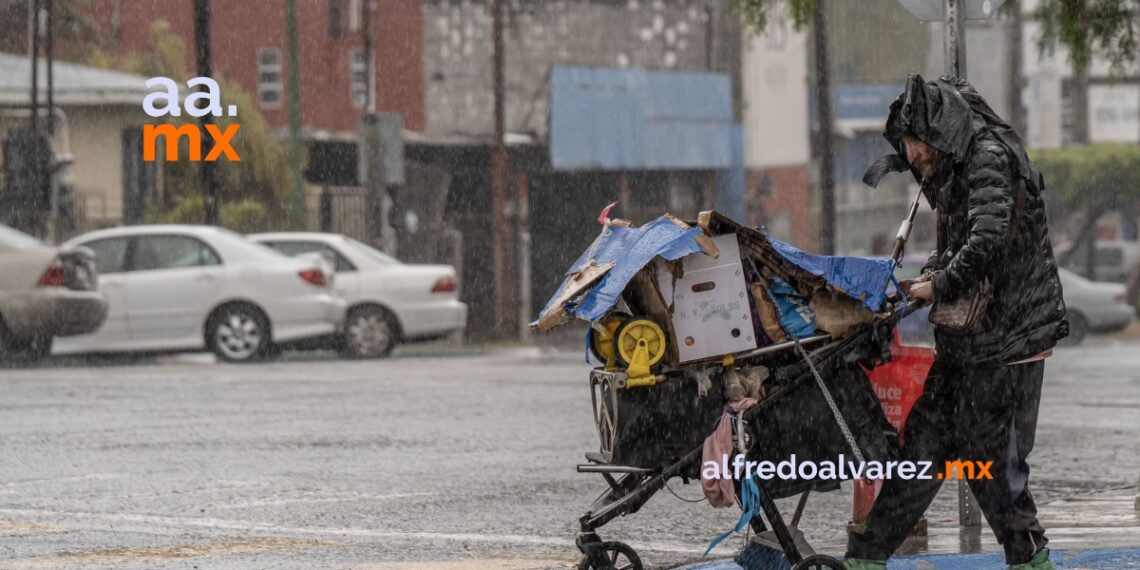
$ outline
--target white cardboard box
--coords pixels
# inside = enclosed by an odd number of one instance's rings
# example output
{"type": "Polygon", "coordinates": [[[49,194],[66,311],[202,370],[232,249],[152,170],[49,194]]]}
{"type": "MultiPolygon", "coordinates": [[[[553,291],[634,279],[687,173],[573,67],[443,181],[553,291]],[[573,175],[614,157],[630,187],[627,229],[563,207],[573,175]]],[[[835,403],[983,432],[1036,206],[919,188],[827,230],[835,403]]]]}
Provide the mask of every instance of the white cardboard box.
{"type": "Polygon", "coordinates": [[[735,233],[712,238],[719,251],[719,257],[715,259],[703,253],[695,253],[682,258],[683,276],[675,281],[668,271],[657,271],[658,286],[666,304],[673,306],[672,324],[678,348],[679,362],[683,363],[755,349],[757,345],[752,319],[751,303],[741,261],[738,242],[735,233]]]}

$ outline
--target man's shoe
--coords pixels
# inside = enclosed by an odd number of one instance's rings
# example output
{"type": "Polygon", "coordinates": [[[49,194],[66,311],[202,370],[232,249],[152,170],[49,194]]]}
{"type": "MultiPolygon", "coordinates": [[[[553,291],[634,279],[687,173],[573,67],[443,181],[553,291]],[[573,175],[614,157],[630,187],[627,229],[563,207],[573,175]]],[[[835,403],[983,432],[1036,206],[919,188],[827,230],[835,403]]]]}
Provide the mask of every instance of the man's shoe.
{"type": "Polygon", "coordinates": [[[880,561],[856,559],[843,559],[843,567],[847,570],[886,570],[887,566],[885,561],[880,561]]]}
{"type": "Polygon", "coordinates": [[[1008,566],[1008,570],[1056,570],[1055,566],[1049,558],[1049,548],[1043,548],[1027,563],[1008,566]]]}

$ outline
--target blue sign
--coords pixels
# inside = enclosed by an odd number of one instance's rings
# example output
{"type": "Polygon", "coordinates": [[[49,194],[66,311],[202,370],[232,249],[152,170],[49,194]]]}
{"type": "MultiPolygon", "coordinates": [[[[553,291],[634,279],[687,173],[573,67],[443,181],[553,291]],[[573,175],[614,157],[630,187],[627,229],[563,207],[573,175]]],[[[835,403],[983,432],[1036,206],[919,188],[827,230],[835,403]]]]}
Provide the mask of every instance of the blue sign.
{"type": "Polygon", "coordinates": [[[836,102],[835,107],[837,120],[857,119],[868,119],[873,118],[886,120],[891,102],[900,95],[903,89],[903,85],[843,85],[836,88],[836,102]]]}

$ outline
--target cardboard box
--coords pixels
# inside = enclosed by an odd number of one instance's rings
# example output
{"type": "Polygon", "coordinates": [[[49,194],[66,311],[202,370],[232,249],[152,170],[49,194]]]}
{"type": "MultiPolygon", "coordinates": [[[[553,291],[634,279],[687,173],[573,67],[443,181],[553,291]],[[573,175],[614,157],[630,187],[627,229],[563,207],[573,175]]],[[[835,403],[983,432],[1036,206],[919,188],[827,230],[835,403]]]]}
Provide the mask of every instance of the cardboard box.
{"type": "Polygon", "coordinates": [[[683,275],[677,279],[668,271],[657,271],[658,287],[667,305],[672,305],[672,325],[681,364],[745,351],[757,348],[748,289],[741,261],[739,245],[735,234],[726,234],[712,238],[720,254],[716,259],[703,253],[690,254],[682,259],[683,275]]]}

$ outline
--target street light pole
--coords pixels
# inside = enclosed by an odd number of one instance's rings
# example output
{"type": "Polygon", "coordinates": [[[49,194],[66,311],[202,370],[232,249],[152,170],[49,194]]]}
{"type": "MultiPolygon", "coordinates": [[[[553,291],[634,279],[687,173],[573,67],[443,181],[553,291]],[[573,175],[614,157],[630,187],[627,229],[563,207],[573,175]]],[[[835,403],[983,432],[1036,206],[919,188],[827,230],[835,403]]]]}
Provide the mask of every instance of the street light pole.
{"type": "Polygon", "coordinates": [[[963,0],[943,0],[945,13],[944,44],[945,72],[961,79],[966,79],[967,73],[965,39],[965,20],[963,0]]]}
{"type": "Polygon", "coordinates": [[[815,70],[817,94],[819,127],[817,143],[817,150],[819,155],[818,170],[820,193],[820,215],[819,252],[826,255],[834,255],[836,251],[836,220],[834,166],[834,141],[833,130],[834,120],[831,94],[828,37],[825,13],[825,4],[821,1],[813,17],[815,70]]]}
{"type": "Polygon", "coordinates": [[[494,144],[492,160],[492,187],[493,197],[492,204],[494,259],[494,275],[496,318],[496,333],[503,334],[506,330],[507,316],[509,312],[508,279],[508,258],[507,254],[508,234],[506,210],[507,206],[507,192],[508,159],[505,138],[504,63],[504,47],[502,13],[503,9],[502,0],[492,0],[494,122],[494,144]]]}
{"type": "Polygon", "coordinates": [[[305,204],[301,165],[302,158],[300,138],[301,127],[299,73],[296,0],[286,0],[287,67],[289,136],[288,155],[291,178],[290,206],[289,210],[290,226],[295,230],[305,229],[305,204]]]}
{"type": "MultiPolygon", "coordinates": [[[[210,0],[194,0],[194,11],[195,47],[197,73],[198,77],[209,77],[213,74],[210,48],[210,0]]],[[[213,162],[202,161],[198,164],[200,181],[205,191],[205,224],[216,226],[219,222],[219,188],[213,162]]],[[[205,127],[214,122],[213,114],[207,113],[198,119],[201,136],[202,156],[207,156],[210,138],[205,127]]]]}

